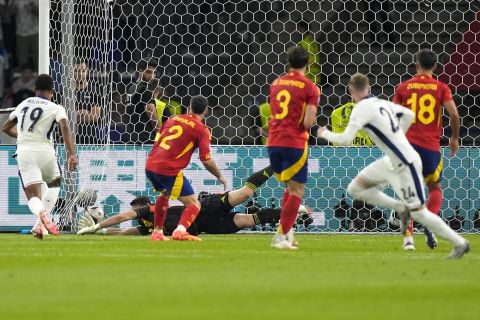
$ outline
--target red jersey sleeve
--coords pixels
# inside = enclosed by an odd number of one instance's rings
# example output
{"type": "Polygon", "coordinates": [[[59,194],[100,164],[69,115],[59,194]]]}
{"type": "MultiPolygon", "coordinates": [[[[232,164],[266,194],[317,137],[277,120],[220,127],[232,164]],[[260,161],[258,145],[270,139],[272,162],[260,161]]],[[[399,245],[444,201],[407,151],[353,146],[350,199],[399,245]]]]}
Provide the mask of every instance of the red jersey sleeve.
{"type": "Polygon", "coordinates": [[[307,99],[306,101],[307,105],[313,105],[317,107],[318,107],[320,95],[320,90],[318,86],[317,86],[313,83],[311,83],[308,87],[307,95],[307,99]]]}
{"type": "Polygon", "coordinates": [[[453,100],[453,99],[452,93],[448,85],[442,83],[442,87],[443,91],[442,96],[442,104],[449,101],[453,100]]]}
{"type": "Polygon", "coordinates": [[[198,146],[199,152],[199,159],[202,161],[206,161],[211,159],[211,154],[210,147],[211,137],[209,129],[205,127],[203,129],[199,138],[198,146]]]}

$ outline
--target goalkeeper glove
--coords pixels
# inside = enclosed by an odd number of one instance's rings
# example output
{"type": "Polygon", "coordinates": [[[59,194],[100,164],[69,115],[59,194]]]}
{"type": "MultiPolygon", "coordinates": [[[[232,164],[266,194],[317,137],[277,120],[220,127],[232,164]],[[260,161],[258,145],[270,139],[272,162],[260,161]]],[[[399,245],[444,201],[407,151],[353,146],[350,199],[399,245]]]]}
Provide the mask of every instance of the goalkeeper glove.
{"type": "Polygon", "coordinates": [[[85,227],[81,229],[77,232],[77,235],[87,234],[91,234],[96,232],[97,231],[101,229],[100,224],[100,223],[93,225],[86,227],[85,227]]]}
{"type": "Polygon", "coordinates": [[[79,221],[79,226],[81,229],[84,228],[89,227],[95,225],[95,222],[91,216],[87,213],[85,213],[79,221]]]}

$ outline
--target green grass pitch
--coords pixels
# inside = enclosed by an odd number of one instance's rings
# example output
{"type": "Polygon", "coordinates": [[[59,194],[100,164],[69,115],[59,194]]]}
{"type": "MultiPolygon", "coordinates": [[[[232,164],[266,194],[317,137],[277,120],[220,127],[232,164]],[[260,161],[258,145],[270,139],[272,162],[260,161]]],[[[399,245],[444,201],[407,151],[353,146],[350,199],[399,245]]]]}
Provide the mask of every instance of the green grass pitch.
{"type": "Polygon", "coordinates": [[[201,243],[176,242],[152,243],[147,237],[63,236],[37,241],[30,236],[3,234],[0,238],[0,319],[183,319],[366,319],[480,319],[480,250],[480,236],[468,236],[474,250],[459,261],[445,260],[451,246],[443,240],[435,251],[427,249],[422,235],[416,237],[417,252],[404,252],[401,248],[401,237],[384,235],[298,235],[301,249],[297,251],[275,251],[269,247],[271,235],[252,235],[204,236],[201,243]]]}

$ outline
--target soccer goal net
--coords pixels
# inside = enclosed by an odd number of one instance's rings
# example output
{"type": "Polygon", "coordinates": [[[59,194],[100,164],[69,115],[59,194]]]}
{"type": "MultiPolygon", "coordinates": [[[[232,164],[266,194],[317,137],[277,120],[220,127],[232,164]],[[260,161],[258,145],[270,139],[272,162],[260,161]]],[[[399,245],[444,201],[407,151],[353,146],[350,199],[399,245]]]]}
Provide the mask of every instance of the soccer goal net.
{"type": "MultiPolygon", "coordinates": [[[[72,205],[81,190],[92,189],[97,193],[96,204],[102,206],[107,216],[127,209],[134,196],[147,195],[153,200],[157,196],[144,174],[144,164],[155,137],[155,127],[168,116],[185,112],[191,96],[201,94],[208,98],[210,108],[206,123],[212,134],[212,157],[216,160],[233,189],[241,187],[249,174],[269,164],[264,137],[268,132],[268,85],[286,70],[286,48],[299,44],[309,50],[311,66],[307,74],[322,90],[317,126],[344,124],[349,112],[331,113],[342,105],[347,111],[349,99],[345,86],[351,74],[361,72],[368,74],[372,83],[372,94],[391,100],[396,85],[415,74],[414,54],[422,48],[433,49],[439,56],[438,76],[450,85],[462,119],[461,148],[456,157],[450,157],[448,148],[444,147],[443,178],[444,198],[441,214],[455,229],[471,232],[479,231],[480,202],[478,104],[480,100],[479,59],[479,10],[472,1],[225,1],[71,0],[51,0],[50,66],[58,94],[56,98],[68,111],[77,143],[80,162],[78,172],[66,172],[62,196],[67,203],[58,216],[62,225],[75,227],[76,208],[72,205]]],[[[309,173],[304,202],[313,212],[313,223],[305,227],[299,223],[299,229],[311,231],[389,231],[398,229],[397,221],[390,211],[370,207],[353,201],[346,193],[347,184],[364,166],[380,156],[380,151],[361,139],[349,148],[322,145],[312,136],[310,140],[309,173]]],[[[197,191],[221,192],[222,188],[195,157],[185,173],[197,191]]],[[[258,192],[256,200],[261,206],[279,205],[283,187],[272,177],[258,192]]],[[[443,117],[444,135],[442,145],[447,147],[450,133],[448,118],[443,117]]]]}

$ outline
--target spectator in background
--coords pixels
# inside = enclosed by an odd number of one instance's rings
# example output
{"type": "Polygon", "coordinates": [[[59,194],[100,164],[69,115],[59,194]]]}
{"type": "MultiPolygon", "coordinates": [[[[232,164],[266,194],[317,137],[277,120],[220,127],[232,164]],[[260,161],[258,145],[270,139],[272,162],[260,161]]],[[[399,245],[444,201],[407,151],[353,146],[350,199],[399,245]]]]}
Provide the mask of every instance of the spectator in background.
{"type": "Polygon", "coordinates": [[[5,87],[5,72],[8,68],[8,58],[6,52],[6,51],[2,45],[2,41],[0,38],[0,107],[1,109],[4,105],[5,87]]]}
{"type": "Polygon", "coordinates": [[[153,144],[156,124],[152,126],[153,121],[152,119],[155,107],[150,107],[151,112],[147,112],[147,108],[154,98],[153,97],[153,92],[157,86],[157,84],[149,85],[149,83],[155,80],[156,74],[157,62],[153,60],[148,61],[150,62],[142,61],[139,63],[138,76],[138,81],[130,86],[127,91],[130,99],[127,109],[130,116],[127,133],[128,131],[129,135],[126,135],[126,142],[141,144],[148,143],[153,144]]]}
{"type": "MultiPolygon", "coordinates": [[[[345,129],[349,121],[350,116],[355,104],[354,102],[349,102],[337,108],[332,112],[331,117],[331,122],[332,132],[337,133],[342,133],[345,129]]],[[[364,130],[358,131],[353,140],[352,143],[353,146],[374,146],[374,144],[364,130]]]]}
{"type": "Polygon", "coordinates": [[[76,98],[76,117],[77,123],[76,138],[77,144],[92,144],[97,143],[97,128],[102,112],[100,104],[100,89],[90,85],[88,78],[89,69],[85,61],[78,61],[75,65],[74,71],[76,98]]]}
{"type": "Polygon", "coordinates": [[[153,80],[149,85],[153,91],[153,99],[147,105],[146,109],[148,114],[150,118],[150,122],[154,127],[155,137],[154,141],[156,142],[159,139],[160,135],[159,131],[163,124],[172,114],[166,102],[160,100],[163,94],[163,88],[158,84],[158,80],[153,80]]]}
{"type": "Polygon", "coordinates": [[[170,87],[164,88],[163,91],[163,95],[158,98],[161,102],[165,103],[167,108],[168,108],[171,115],[180,115],[184,113],[183,108],[180,102],[181,98],[177,96],[175,96],[175,91],[174,89],[171,85],[170,87]]]}
{"type": "Polygon", "coordinates": [[[10,0],[9,6],[15,15],[16,27],[16,41],[17,63],[19,66],[33,62],[33,66],[34,70],[38,70],[38,46],[39,24],[38,14],[39,0],[10,0]]]}
{"type": "Polygon", "coordinates": [[[34,86],[35,88],[35,81],[34,74],[30,66],[26,65],[22,65],[22,72],[21,77],[16,80],[12,85],[13,97],[13,106],[15,107],[19,104],[24,100],[30,97],[34,97],[35,95],[34,86]]]}
{"type": "Polygon", "coordinates": [[[21,66],[21,77],[19,78],[13,83],[12,88],[12,89],[15,95],[16,94],[22,90],[27,90],[33,93],[34,95],[35,80],[34,73],[30,65],[26,64],[21,66]]]}
{"type": "Polygon", "coordinates": [[[3,102],[5,90],[5,71],[8,67],[8,62],[5,50],[0,43],[0,108],[4,107],[3,106],[3,102]]]}
{"type": "Polygon", "coordinates": [[[309,55],[309,67],[305,76],[317,85],[321,85],[321,67],[319,63],[319,55],[320,51],[318,43],[317,43],[313,34],[310,30],[308,23],[304,21],[300,21],[298,24],[298,31],[302,33],[303,37],[299,44],[303,48],[308,51],[309,55]]]}
{"type": "Polygon", "coordinates": [[[254,114],[255,122],[257,129],[257,133],[258,133],[261,144],[266,145],[268,136],[269,125],[269,121],[271,117],[271,110],[270,105],[268,102],[264,102],[258,106],[258,114],[254,114]]]}
{"type": "MultiPolygon", "coordinates": [[[[0,13],[0,109],[3,105],[3,102],[5,85],[4,80],[5,80],[5,76],[4,72],[8,67],[8,60],[5,48],[4,47],[3,29],[2,26],[3,25],[2,20],[2,14],[0,13]]],[[[0,0],[0,12],[1,12],[5,11],[5,4],[6,6],[5,0],[0,0]]]]}
{"type": "Polygon", "coordinates": [[[0,20],[1,24],[0,28],[3,32],[3,47],[8,54],[9,58],[9,65],[11,66],[15,65],[16,60],[15,37],[15,27],[14,25],[15,21],[13,13],[10,4],[8,6],[9,0],[0,0],[0,20]]]}

